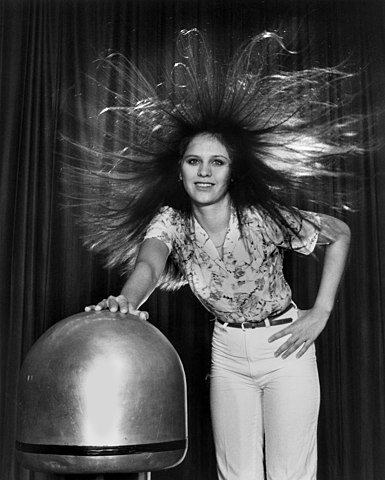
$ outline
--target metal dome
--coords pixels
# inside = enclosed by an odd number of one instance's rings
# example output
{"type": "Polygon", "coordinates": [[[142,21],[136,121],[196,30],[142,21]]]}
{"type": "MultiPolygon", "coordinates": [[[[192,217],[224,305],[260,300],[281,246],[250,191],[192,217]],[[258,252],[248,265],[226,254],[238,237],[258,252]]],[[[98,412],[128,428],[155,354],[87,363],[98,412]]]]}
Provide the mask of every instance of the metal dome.
{"type": "Polygon", "coordinates": [[[161,332],[152,325],[132,315],[104,311],[96,313],[80,313],[63,320],[52,327],[33,345],[22,366],[19,385],[17,439],[16,446],[17,458],[23,466],[32,470],[66,474],[77,473],[96,473],[153,471],[172,467],[180,463],[186,454],[187,443],[186,383],[182,364],[174,348],[161,332]]]}

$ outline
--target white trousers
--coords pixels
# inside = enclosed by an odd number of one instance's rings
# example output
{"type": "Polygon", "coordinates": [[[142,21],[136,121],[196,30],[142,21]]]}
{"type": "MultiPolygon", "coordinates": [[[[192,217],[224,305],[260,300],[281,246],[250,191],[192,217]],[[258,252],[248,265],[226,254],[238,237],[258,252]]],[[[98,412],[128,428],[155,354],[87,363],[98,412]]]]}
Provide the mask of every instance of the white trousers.
{"type": "MultiPolygon", "coordinates": [[[[315,480],[317,464],[317,426],[320,396],[318,375],[314,344],[299,360],[293,354],[286,359],[274,357],[274,353],[287,337],[268,344],[268,338],[280,329],[286,328],[289,324],[244,330],[225,326],[215,321],[212,343],[212,362],[210,379],[211,413],[216,451],[218,476],[219,480],[299,480],[315,480]]],[[[297,319],[297,310],[294,308],[285,315],[297,319]]]]}

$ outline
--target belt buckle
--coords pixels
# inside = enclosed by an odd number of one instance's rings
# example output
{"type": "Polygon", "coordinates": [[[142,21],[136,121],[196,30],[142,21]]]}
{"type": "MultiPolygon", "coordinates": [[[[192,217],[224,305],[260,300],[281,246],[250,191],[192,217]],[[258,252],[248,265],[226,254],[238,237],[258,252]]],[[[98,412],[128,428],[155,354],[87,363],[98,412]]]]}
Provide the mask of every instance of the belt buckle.
{"type": "Polygon", "coordinates": [[[244,325],[246,324],[250,324],[250,322],[248,321],[243,321],[241,324],[241,328],[244,332],[246,329],[247,328],[249,328],[244,325]]]}
{"type": "Polygon", "coordinates": [[[245,329],[249,328],[253,329],[257,327],[256,322],[248,321],[246,320],[241,323],[241,326],[242,330],[247,330],[245,329]]]}

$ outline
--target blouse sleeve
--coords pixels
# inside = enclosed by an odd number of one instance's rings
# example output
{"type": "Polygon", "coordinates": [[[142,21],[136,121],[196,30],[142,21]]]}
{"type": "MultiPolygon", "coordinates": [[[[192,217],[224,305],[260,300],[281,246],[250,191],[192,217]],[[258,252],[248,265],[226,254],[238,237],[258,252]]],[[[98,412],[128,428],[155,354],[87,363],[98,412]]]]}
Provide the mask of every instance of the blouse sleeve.
{"type": "Polygon", "coordinates": [[[305,255],[308,255],[312,253],[317,243],[321,224],[320,218],[316,213],[301,210],[297,210],[299,215],[284,210],[280,211],[291,228],[281,227],[276,224],[270,224],[269,235],[275,244],[279,247],[292,250],[305,255]]]}
{"type": "Polygon", "coordinates": [[[165,243],[168,249],[169,253],[173,250],[173,242],[175,226],[175,222],[172,217],[172,212],[170,208],[165,207],[161,209],[159,213],[155,216],[148,226],[144,239],[156,238],[160,240],[165,243]]]}

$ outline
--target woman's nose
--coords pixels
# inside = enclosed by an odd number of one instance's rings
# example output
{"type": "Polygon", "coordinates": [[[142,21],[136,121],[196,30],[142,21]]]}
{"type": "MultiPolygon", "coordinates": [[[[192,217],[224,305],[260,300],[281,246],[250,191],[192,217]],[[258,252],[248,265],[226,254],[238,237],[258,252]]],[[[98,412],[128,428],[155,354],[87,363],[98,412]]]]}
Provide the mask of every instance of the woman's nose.
{"type": "Polygon", "coordinates": [[[198,176],[202,176],[203,177],[207,176],[211,176],[212,172],[211,171],[211,166],[208,164],[207,164],[201,163],[198,170],[198,176]]]}

